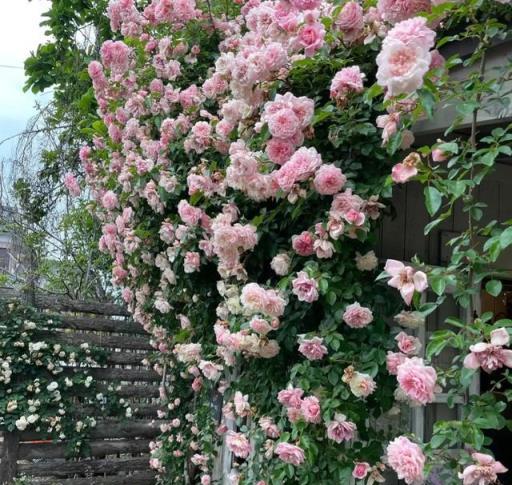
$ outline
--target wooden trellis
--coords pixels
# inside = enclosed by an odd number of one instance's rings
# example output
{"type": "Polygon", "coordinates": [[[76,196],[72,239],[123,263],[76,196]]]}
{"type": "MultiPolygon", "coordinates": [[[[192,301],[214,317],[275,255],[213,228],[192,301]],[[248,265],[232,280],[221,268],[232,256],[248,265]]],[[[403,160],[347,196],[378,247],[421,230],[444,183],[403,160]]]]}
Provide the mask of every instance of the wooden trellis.
{"type": "MultiPolygon", "coordinates": [[[[148,336],[141,326],[130,320],[124,308],[108,303],[86,302],[35,294],[30,299],[32,304],[43,311],[58,312],[63,327],[51,336],[52,342],[59,343],[89,344],[107,349],[109,353],[108,366],[93,369],[91,375],[100,382],[100,390],[114,384],[118,395],[127,399],[134,413],[131,418],[111,418],[103,416],[95,416],[98,423],[92,434],[87,458],[65,460],[66,442],[52,442],[45,433],[25,432],[4,433],[0,443],[0,484],[11,483],[14,477],[27,476],[29,483],[44,485],[147,485],[155,483],[155,473],[149,469],[149,441],[158,435],[160,422],[156,420],[160,376],[153,371],[143,367],[142,361],[151,349],[148,336]]],[[[0,289],[0,299],[27,298],[9,289],[0,289]]],[[[77,416],[90,415],[91,410],[77,406],[77,416]]]]}

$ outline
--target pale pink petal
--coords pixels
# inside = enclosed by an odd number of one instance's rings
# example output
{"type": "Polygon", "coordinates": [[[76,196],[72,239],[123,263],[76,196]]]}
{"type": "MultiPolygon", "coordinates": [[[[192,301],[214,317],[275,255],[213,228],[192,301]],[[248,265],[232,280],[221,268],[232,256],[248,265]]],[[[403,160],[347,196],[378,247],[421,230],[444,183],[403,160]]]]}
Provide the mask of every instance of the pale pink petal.
{"type": "Polygon", "coordinates": [[[493,469],[495,473],[505,473],[509,470],[500,462],[498,461],[493,465],[493,469]]]}
{"type": "Polygon", "coordinates": [[[498,346],[506,346],[509,344],[510,338],[508,333],[506,329],[504,328],[498,328],[500,329],[493,330],[491,333],[491,344],[498,346]]]}
{"type": "Polygon", "coordinates": [[[403,299],[407,305],[410,305],[414,294],[415,289],[414,284],[410,283],[406,283],[400,288],[400,292],[403,299]]]}
{"type": "Polygon", "coordinates": [[[470,346],[470,350],[477,353],[486,352],[491,346],[492,345],[485,343],[481,342],[474,345],[470,346]]]}
{"type": "Polygon", "coordinates": [[[463,362],[464,367],[470,369],[478,369],[480,366],[479,360],[475,354],[471,352],[465,358],[463,362]]]}
{"type": "Polygon", "coordinates": [[[490,455],[476,452],[471,454],[472,457],[478,464],[483,465],[492,465],[495,461],[493,457],[490,455]]]}
{"type": "Polygon", "coordinates": [[[396,260],[390,259],[389,258],[386,262],[384,269],[390,276],[397,276],[404,268],[404,264],[401,262],[396,260]]]}
{"type": "Polygon", "coordinates": [[[401,284],[401,280],[400,276],[394,276],[388,281],[388,285],[394,288],[400,288],[401,284]]]}
{"type": "Polygon", "coordinates": [[[422,292],[426,290],[428,286],[427,278],[426,274],[420,271],[417,271],[414,275],[413,277],[415,289],[419,292],[422,292]]]}
{"type": "Polygon", "coordinates": [[[507,367],[512,368],[512,350],[501,350],[499,353],[499,358],[502,363],[507,367]]]}

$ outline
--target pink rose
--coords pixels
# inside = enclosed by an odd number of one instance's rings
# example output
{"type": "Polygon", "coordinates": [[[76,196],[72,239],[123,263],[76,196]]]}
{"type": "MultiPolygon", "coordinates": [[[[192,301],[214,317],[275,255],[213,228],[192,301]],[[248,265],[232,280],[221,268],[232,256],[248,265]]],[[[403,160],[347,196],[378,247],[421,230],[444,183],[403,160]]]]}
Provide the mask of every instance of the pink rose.
{"type": "Polygon", "coordinates": [[[370,324],[373,320],[373,314],[371,310],[365,307],[363,307],[357,302],[347,306],[343,315],[343,319],[346,324],[353,328],[362,328],[370,324]]]}
{"type": "Polygon", "coordinates": [[[319,295],[318,292],[318,285],[315,279],[309,278],[307,273],[303,271],[297,272],[297,277],[292,281],[293,293],[298,297],[299,301],[303,301],[309,303],[318,300],[319,295]]]}
{"type": "Polygon", "coordinates": [[[315,148],[310,148],[300,147],[292,156],[278,171],[274,173],[274,179],[279,188],[287,192],[290,191],[295,183],[306,180],[315,173],[315,171],[322,165],[322,160],[320,155],[315,148]]]}
{"type": "Polygon", "coordinates": [[[355,42],[361,35],[364,28],[364,12],[362,7],[356,1],[348,1],[343,7],[338,17],[335,21],[336,26],[342,31],[344,41],[349,42],[355,42]]]}
{"type": "Polygon", "coordinates": [[[303,354],[307,359],[312,360],[319,360],[323,358],[328,352],[327,348],[323,344],[323,339],[319,337],[314,337],[311,339],[301,339],[298,351],[303,354]]]}
{"type": "Polygon", "coordinates": [[[356,462],[354,468],[352,472],[352,476],[357,479],[359,480],[363,480],[367,475],[371,468],[368,462],[356,462]]]}
{"type": "Polygon", "coordinates": [[[345,98],[348,94],[357,93],[361,93],[364,89],[363,85],[365,74],[361,72],[359,66],[350,66],[342,69],[336,73],[331,83],[330,90],[330,97],[334,99],[345,98]]]}
{"type": "Polygon", "coordinates": [[[237,433],[233,431],[229,431],[226,435],[226,444],[229,450],[236,456],[240,458],[246,459],[251,452],[251,445],[247,437],[242,433],[237,433]]]}
{"type": "Polygon", "coordinates": [[[420,293],[426,290],[428,286],[427,277],[423,272],[414,270],[411,266],[405,266],[402,262],[390,259],[388,259],[384,269],[392,278],[388,281],[388,285],[399,290],[402,297],[407,305],[410,305],[415,291],[420,293]]]}
{"type": "Polygon", "coordinates": [[[314,180],[314,187],[319,194],[326,195],[333,195],[339,192],[346,182],[346,178],[342,173],[341,169],[331,164],[323,164],[316,173],[314,180]]]}
{"type": "Polygon", "coordinates": [[[287,407],[300,408],[302,400],[302,396],[304,392],[301,388],[290,388],[280,391],[278,394],[278,401],[283,405],[287,407]]]}
{"type": "Polygon", "coordinates": [[[387,89],[390,96],[394,96],[402,94],[409,94],[422,87],[424,77],[430,68],[431,56],[429,52],[416,44],[406,44],[399,40],[395,39],[391,39],[384,43],[381,51],[377,57],[377,63],[378,67],[377,76],[377,83],[387,89]]]}
{"type": "Polygon", "coordinates": [[[295,150],[295,145],[288,140],[285,140],[277,138],[272,138],[267,142],[266,147],[266,153],[270,160],[278,165],[282,165],[290,159],[293,154],[295,150]]]}
{"type": "Polygon", "coordinates": [[[313,423],[319,423],[321,420],[321,411],[319,399],[314,396],[309,396],[302,400],[300,409],[304,418],[306,422],[313,423]]]}
{"type": "Polygon", "coordinates": [[[283,462],[291,464],[297,466],[301,465],[304,461],[305,457],[304,452],[300,447],[287,443],[281,442],[276,447],[274,451],[283,462]]]}
{"type": "Polygon", "coordinates": [[[400,332],[395,338],[397,342],[399,350],[404,354],[409,355],[414,355],[418,354],[418,353],[421,348],[421,343],[419,339],[413,336],[408,335],[404,332],[400,332]]]}
{"type": "Polygon", "coordinates": [[[388,371],[391,375],[396,375],[398,371],[398,367],[406,361],[407,356],[399,352],[394,352],[388,351],[386,358],[386,367],[388,371]]]}
{"type": "Polygon", "coordinates": [[[431,9],[430,0],[378,0],[377,7],[378,11],[383,19],[391,23],[396,23],[410,18],[421,12],[430,12],[431,9]]]}
{"type": "Polygon", "coordinates": [[[118,205],[118,200],[117,196],[113,191],[109,190],[109,191],[105,192],[101,200],[103,207],[108,210],[112,210],[116,208],[118,205]]]}
{"type": "Polygon", "coordinates": [[[71,172],[67,172],[64,177],[64,184],[71,196],[76,197],[80,196],[81,190],[79,184],[75,177],[71,172]]]}
{"type": "Polygon", "coordinates": [[[200,254],[196,252],[188,252],[185,254],[184,263],[184,272],[187,273],[192,273],[199,270],[200,266],[200,254]]]}
{"type": "Polygon", "coordinates": [[[268,118],[268,124],[269,130],[272,136],[281,139],[286,139],[292,137],[300,128],[300,122],[295,113],[291,108],[286,108],[286,107],[273,114],[268,118]]]}
{"type": "Polygon", "coordinates": [[[417,17],[403,21],[395,25],[387,34],[384,43],[390,42],[392,40],[397,40],[407,45],[416,45],[426,50],[431,50],[434,46],[436,34],[433,30],[428,27],[426,18],[422,17],[417,17]]]}
{"type": "Polygon", "coordinates": [[[300,45],[304,47],[304,54],[309,57],[314,55],[316,51],[320,49],[324,44],[325,30],[323,24],[315,20],[311,17],[306,17],[306,23],[299,29],[297,40],[300,45]]]}
{"type": "Polygon", "coordinates": [[[470,353],[464,358],[464,367],[471,369],[478,369],[480,366],[486,373],[490,373],[505,366],[512,369],[512,350],[503,349],[503,346],[508,346],[510,340],[508,332],[505,328],[502,328],[491,331],[491,336],[490,343],[481,342],[470,346],[470,353]]]}
{"type": "Polygon", "coordinates": [[[261,335],[265,335],[269,333],[269,332],[273,330],[273,327],[264,319],[256,317],[253,317],[249,323],[250,328],[261,335]]]}
{"type": "Polygon", "coordinates": [[[344,441],[349,441],[353,439],[356,431],[356,426],[353,422],[347,421],[346,416],[337,413],[332,421],[328,422],[326,426],[327,428],[327,437],[337,443],[340,443],[344,441]]]}
{"type": "Polygon", "coordinates": [[[405,360],[402,364],[398,366],[397,376],[397,380],[402,390],[413,402],[424,405],[434,401],[434,395],[436,386],[437,374],[434,368],[430,366],[425,366],[423,359],[417,357],[413,357],[405,360]]]}
{"type": "Polygon", "coordinates": [[[368,374],[355,371],[352,375],[348,382],[350,387],[351,392],[357,397],[366,397],[374,392],[376,388],[376,384],[372,377],[368,374]]]}
{"type": "Polygon", "coordinates": [[[396,472],[399,479],[403,479],[409,485],[417,481],[423,480],[424,476],[423,472],[425,464],[425,457],[420,447],[404,436],[401,436],[390,442],[387,448],[387,458],[389,466],[396,472]]]}
{"type": "Polygon", "coordinates": [[[300,235],[294,235],[292,238],[292,246],[294,250],[298,255],[305,256],[311,256],[314,252],[314,236],[311,232],[307,231],[303,231],[300,235]]]}
{"type": "Polygon", "coordinates": [[[459,478],[463,480],[463,485],[489,485],[495,483],[498,479],[497,473],[505,473],[509,470],[500,462],[495,460],[492,456],[481,453],[473,453],[471,456],[476,463],[465,468],[462,473],[459,473],[459,478]]]}
{"type": "Polygon", "coordinates": [[[193,226],[197,225],[200,221],[203,213],[201,209],[192,206],[185,200],[181,200],[178,204],[178,213],[183,222],[189,226],[193,226]]]}
{"type": "Polygon", "coordinates": [[[408,181],[412,178],[418,174],[417,166],[420,164],[421,160],[420,156],[416,153],[413,152],[406,157],[402,162],[397,164],[393,166],[392,171],[392,180],[396,183],[404,183],[408,181]]]}

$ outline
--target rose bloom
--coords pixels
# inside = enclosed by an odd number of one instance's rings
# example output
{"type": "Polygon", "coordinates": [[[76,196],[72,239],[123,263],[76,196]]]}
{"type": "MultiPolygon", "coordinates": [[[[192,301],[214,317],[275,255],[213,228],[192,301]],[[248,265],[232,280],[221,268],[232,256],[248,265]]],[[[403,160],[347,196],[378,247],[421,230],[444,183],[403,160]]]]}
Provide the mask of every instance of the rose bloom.
{"type": "Polygon", "coordinates": [[[397,379],[401,389],[410,399],[416,403],[424,405],[434,401],[434,395],[436,386],[437,374],[433,367],[424,365],[423,359],[416,357],[405,359],[405,362],[398,366],[397,379]]]}
{"type": "Polygon", "coordinates": [[[312,15],[306,15],[305,17],[306,23],[299,29],[297,40],[300,45],[304,47],[304,54],[309,57],[315,54],[315,52],[324,45],[325,29],[322,23],[314,20],[312,15]]]}
{"type": "Polygon", "coordinates": [[[301,339],[298,351],[303,354],[308,360],[319,360],[323,358],[328,352],[327,348],[323,344],[323,339],[319,337],[314,337],[311,339],[301,339]]]}
{"type": "Polygon", "coordinates": [[[336,73],[331,83],[330,90],[330,96],[332,99],[343,98],[352,93],[360,93],[364,90],[363,83],[366,74],[361,72],[359,66],[350,66],[342,69],[336,73]]]}
{"type": "Polygon", "coordinates": [[[487,485],[495,483],[498,479],[497,473],[505,473],[509,470],[500,462],[495,460],[492,456],[481,453],[472,453],[472,458],[476,463],[465,468],[462,473],[459,473],[459,478],[463,480],[463,485],[487,485]]]}
{"type": "Polygon", "coordinates": [[[76,197],[80,196],[81,190],[79,185],[74,175],[70,172],[69,172],[65,174],[64,179],[64,184],[71,196],[76,197]]]}
{"type": "Polygon", "coordinates": [[[344,41],[349,43],[357,40],[362,34],[364,27],[364,12],[362,7],[355,1],[348,1],[343,7],[338,17],[335,21],[336,26],[342,31],[344,41]]]}
{"type": "Polygon", "coordinates": [[[287,443],[281,442],[276,447],[274,451],[283,462],[291,464],[297,466],[301,465],[304,461],[305,457],[304,452],[300,447],[287,443]]]}
{"type": "Polygon", "coordinates": [[[284,276],[288,274],[291,260],[287,253],[280,253],[273,258],[271,262],[271,267],[278,276],[284,276]]]}
{"type": "Polygon", "coordinates": [[[302,396],[304,392],[301,388],[289,388],[288,389],[282,390],[278,394],[278,401],[283,405],[287,407],[300,408],[302,400],[302,396]]]}
{"type": "Polygon", "coordinates": [[[273,137],[281,139],[288,139],[294,136],[300,128],[300,122],[295,113],[291,108],[283,108],[269,116],[268,123],[269,131],[273,137]]]}
{"type": "Polygon", "coordinates": [[[267,142],[265,151],[270,160],[278,165],[282,165],[289,160],[295,151],[295,145],[288,140],[285,140],[277,138],[272,138],[267,142]]]}
{"type": "Polygon", "coordinates": [[[394,96],[402,94],[409,94],[422,87],[424,77],[430,68],[431,54],[423,48],[415,44],[409,45],[394,39],[390,39],[383,47],[377,58],[378,71],[377,72],[377,81],[379,85],[386,87],[390,96],[394,96]]]}
{"type": "Polygon", "coordinates": [[[305,421],[311,423],[319,423],[321,420],[321,411],[319,399],[314,396],[310,396],[302,399],[300,410],[301,408],[302,415],[305,421]]]}
{"type": "Polygon", "coordinates": [[[314,236],[311,232],[307,231],[303,231],[300,235],[294,235],[292,238],[292,246],[294,250],[298,255],[303,256],[311,256],[314,252],[314,236]]]}
{"type": "Polygon", "coordinates": [[[228,431],[226,438],[226,444],[229,450],[234,453],[234,455],[240,458],[247,458],[251,451],[251,445],[249,441],[245,435],[241,433],[237,433],[233,431],[228,431]]]}
{"type": "Polygon", "coordinates": [[[357,479],[359,480],[363,480],[367,475],[371,468],[368,462],[356,462],[354,468],[352,472],[352,476],[357,479]]]}
{"type": "Polygon", "coordinates": [[[376,383],[371,376],[365,373],[362,373],[355,371],[349,381],[349,385],[352,393],[357,397],[366,397],[373,393],[376,387],[376,383]]]}
{"type": "Polygon", "coordinates": [[[478,369],[480,366],[486,373],[490,373],[505,366],[512,369],[512,350],[504,349],[501,347],[509,345],[510,339],[508,332],[505,328],[502,328],[491,331],[491,336],[490,343],[481,342],[470,346],[470,353],[464,358],[464,367],[471,369],[478,369]]]}
{"type": "Polygon", "coordinates": [[[358,251],[355,258],[356,266],[359,271],[372,271],[376,269],[378,265],[378,259],[373,250],[361,255],[358,251]]]}
{"type": "Polygon", "coordinates": [[[184,263],[184,272],[187,273],[192,273],[196,271],[200,268],[200,254],[196,252],[188,252],[185,254],[184,263]]]}
{"type": "Polygon", "coordinates": [[[322,195],[333,195],[339,192],[346,182],[346,178],[342,172],[341,169],[331,164],[323,164],[316,173],[313,183],[316,191],[322,195]]]}
{"type": "Polygon", "coordinates": [[[426,290],[428,286],[427,277],[423,272],[414,270],[411,266],[405,266],[402,262],[390,259],[388,259],[384,269],[392,278],[388,281],[388,285],[399,290],[402,297],[406,304],[410,305],[415,291],[422,292],[426,290]]]}
{"type": "Polygon", "coordinates": [[[399,352],[394,352],[388,351],[386,358],[386,367],[388,371],[391,375],[396,375],[398,371],[398,367],[406,361],[407,356],[399,352]]]}
{"type": "Polygon", "coordinates": [[[387,458],[389,466],[396,472],[399,479],[403,479],[409,485],[424,479],[423,471],[425,463],[425,457],[420,447],[404,436],[401,436],[390,442],[387,448],[387,458]]]}
{"type": "Polygon", "coordinates": [[[299,301],[303,301],[309,303],[318,300],[319,295],[318,292],[318,285],[315,279],[309,278],[307,273],[303,271],[297,272],[297,277],[292,281],[293,293],[297,296],[299,301]]]}
{"type": "Polygon", "coordinates": [[[398,344],[398,347],[401,352],[407,355],[414,355],[418,354],[418,353],[421,348],[421,343],[419,339],[413,336],[408,335],[404,332],[400,332],[395,338],[398,344]]]}
{"type": "Polygon", "coordinates": [[[429,12],[431,8],[430,0],[378,0],[377,7],[379,13],[383,19],[393,24],[413,17],[420,12],[429,12]]]}
{"type": "Polygon", "coordinates": [[[334,418],[335,419],[326,424],[327,430],[327,437],[332,440],[339,444],[344,441],[349,441],[353,439],[356,431],[356,426],[353,422],[347,421],[346,417],[345,415],[336,413],[334,418]]]}
{"type": "Polygon", "coordinates": [[[392,180],[396,183],[405,183],[418,174],[417,166],[422,162],[420,156],[416,153],[411,153],[401,162],[397,164],[392,167],[392,180]]]}
{"type": "Polygon", "coordinates": [[[419,46],[424,49],[429,50],[434,47],[436,34],[433,30],[428,27],[426,18],[422,17],[416,17],[411,19],[403,21],[397,24],[388,32],[384,42],[388,42],[392,40],[398,40],[408,45],[414,44],[419,46]]]}
{"type": "Polygon", "coordinates": [[[365,307],[363,307],[357,302],[347,306],[343,315],[343,321],[348,325],[353,328],[362,328],[370,324],[373,320],[373,315],[371,310],[365,307]]]}
{"type": "Polygon", "coordinates": [[[273,330],[273,327],[264,319],[256,317],[253,317],[249,323],[250,328],[256,332],[262,335],[266,335],[271,331],[273,330]]]}
{"type": "Polygon", "coordinates": [[[101,200],[103,207],[108,210],[112,210],[118,206],[118,200],[117,196],[113,191],[109,190],[110,191],[105,192],[101,200]]]}

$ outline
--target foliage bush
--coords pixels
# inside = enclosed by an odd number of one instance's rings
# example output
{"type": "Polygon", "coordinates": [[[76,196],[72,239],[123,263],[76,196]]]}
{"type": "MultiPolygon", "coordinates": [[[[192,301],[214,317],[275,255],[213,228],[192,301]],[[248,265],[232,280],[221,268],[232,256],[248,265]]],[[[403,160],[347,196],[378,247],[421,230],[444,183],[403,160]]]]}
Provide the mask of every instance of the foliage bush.
{"type": "MultiPolygon", "coordinates": [[[[484,314],[474,321],[472,298],[477,284],[492,273],[490,265],[511,242],[508,228],[495,222],[479,229],[482,207],[474,192],[501,153],[511,155],[509,130],[499,129],[486,138],[478,137],[476,120],[481,104],[498,100],[509,71],[505,68],[491,80],[484,77],[486,49],[506,38],[511,6],[491,1],[472,0],[464,2],[380,0],[376,2],[250,1],[246,3],[155,0],[138,6],[131,0],[114,0],[108,9],[112,29],[125,39],[105,42],[101,49],[101,61],[88,66],[101,116],[91,127],[94,143],[80,151],[86,181],[93,190],[95,211],[104,224],[99,248],[113,256],[113,278],[136,319],[150,332],[159,355],[155,365],[167,377],[161,391],[167,423],[152,448],[151,466],[160,471],[162,483],[211,483],[217,447],[221,440],[234,456],[229,478],[232,484],[348,483],[351,476],[369,483],[382,482],[384,470],[391,469],[409,484],[426,479],[458,484],[462,472],[466,483],[492,483],[504,468],[486,454],[489,443],[482,430],[505,426],[501,413],[509,397],[492,392],[469,398],[459,422],[437,422],[431,442],[423,444],[387,421],[401,406],[430,404],[443,386],[451,396],[467,392],[476,367],[509,367],[507,321],[491,324],[492,316],[484,314]],[[459,203],[468,215],[468,230],[452,241],[453,257],[447,268],[433,268],[415,259],[409,266],[391,259],[377,279],[376,243],[380,219],[388,209],[392,185],[413,179],[425,185],[425,204],[433,220],[425,229],[427,233],[448,217],[459,203]],[[437,369],[421,358],[420,341],[412,334],[443,301],[448,287],[459,303],[469,309],[467,321],[448,320],[457,330],[435,335],[427,347],[428,360],[450,345],[459,351],[451,369],[437,369]],[[420,119],[434,116],[445,104],[457,105],[457,114],[443,141],[412,151],[414,124],[420,119]],[[465,60],[456,55],[446,59],[434,48],[462,40],[476,41],[476,48],[465,60]],[[461,81],[450,79],[450,69],[463,65],[474,71],[461,81]],[[470,137],[454,134],[471,117],[470,137]],[[474,245],[477,235],[491,236],[482,251],[474,245]],[[428,285],[439,298],[426,304],[428,285]],[[480,342],[494,331],[491,345],[480,342]]],[[[65,180],[70,192],[79,192],[79,183],[70,173],[65,180]]],[[[501,292],[497,280],[486,289],[493,294],[501,292]]]]}

